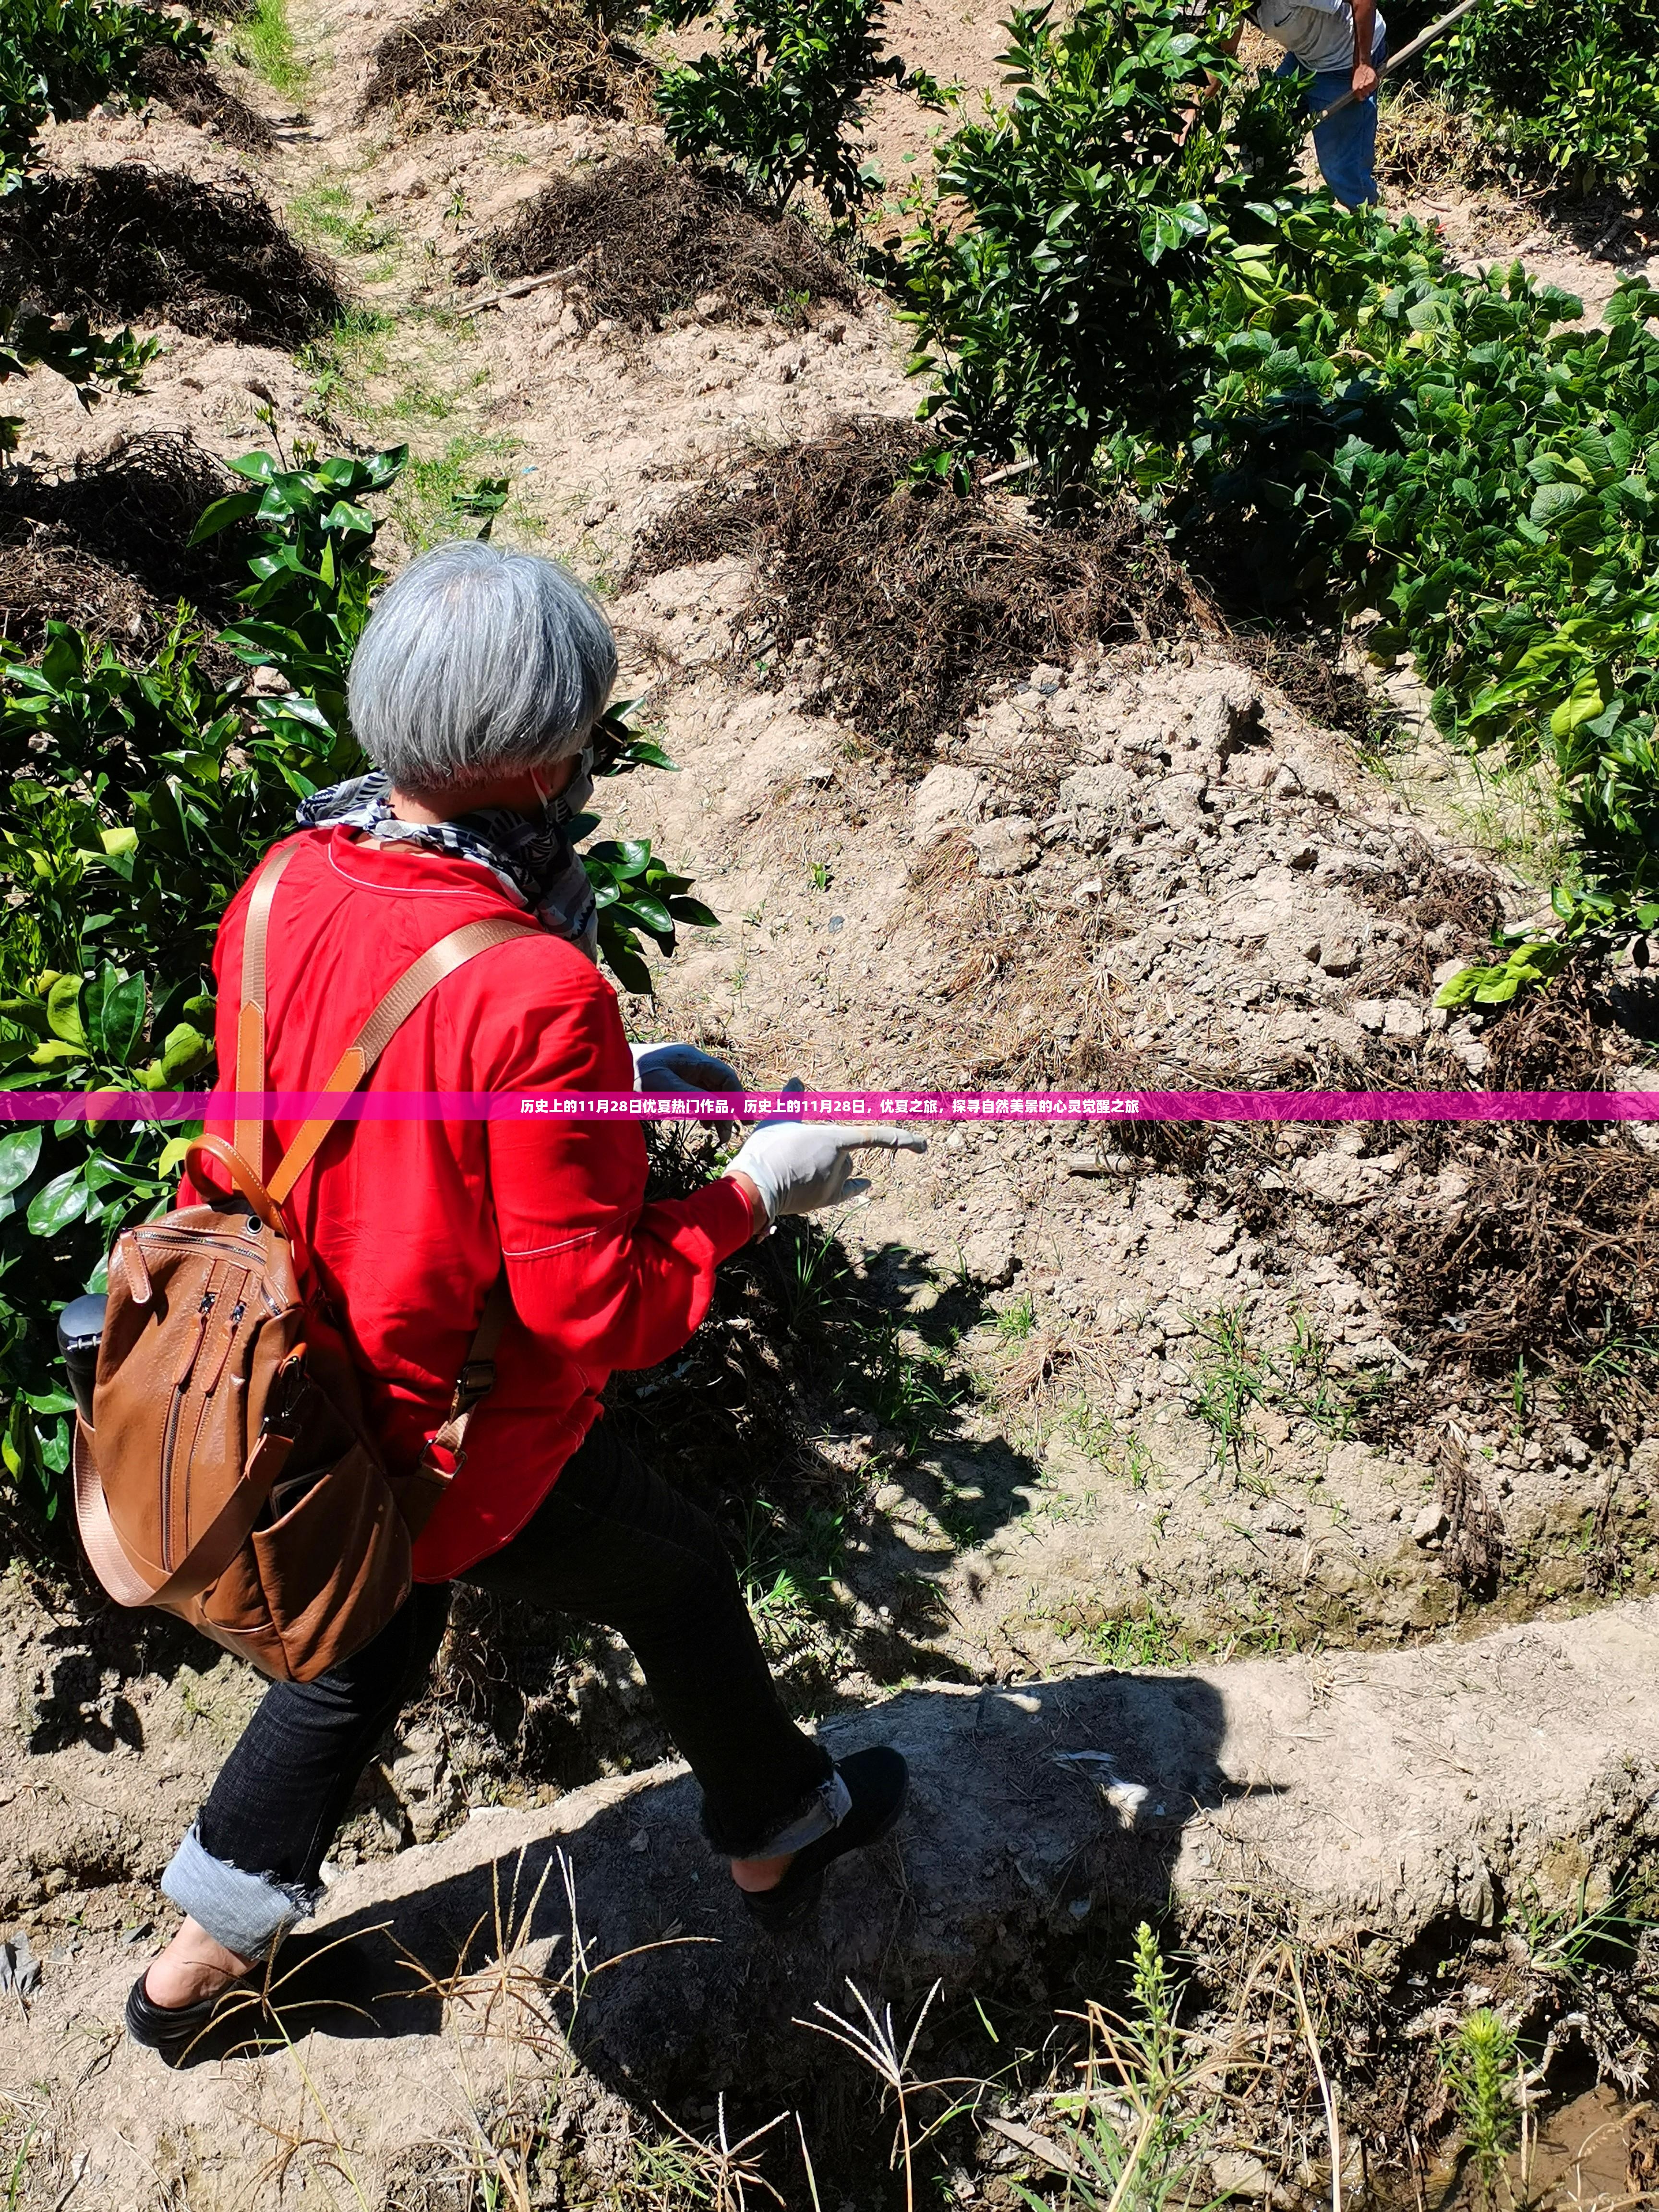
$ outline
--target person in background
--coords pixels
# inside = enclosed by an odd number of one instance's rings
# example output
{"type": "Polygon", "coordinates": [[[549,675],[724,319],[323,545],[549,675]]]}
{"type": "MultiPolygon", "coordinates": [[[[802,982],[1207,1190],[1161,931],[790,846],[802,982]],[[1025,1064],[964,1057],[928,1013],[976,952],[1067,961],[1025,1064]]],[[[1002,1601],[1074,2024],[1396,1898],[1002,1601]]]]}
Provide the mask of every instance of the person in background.
{"type": "Polygon", "coordinates": [[[1322,176],[1335,198],[1350,210],[1377,202],[1375,165],[1379,75],[1386,56],[1386,26],[1373,0],[1255,0],[1247,16],[1272,42],[1287,50],[1279,76],[1308,76],[1307,112],[1319,115],[1351,90],[1355,100],[1314,131],[1315,149],[1322,176]]]}
{"type": "MultiPolygon", "coordinates": [[[[462,1462],[414,1547],[415,1594],[370,1644],[317,1679],[270,1686],[165,1874],[161,1887],[186,1917],[128,1996],[131,2037],[179,2063],[223,1999],[320,1900],[323,1860],[377,1741],[426,1677],[458,1578],[611,1627],[632,1647],[666,1726],[702,1785],[703,1829],[763,1930],[782,1934],[811,1914],[830,1861],[884,1834],[905,1802],[906,1762],[884,1745],[836,1760],[789,1718],[769,1673],[733,1569],[714,1524],[599,1418],[610,1373],[656,1365],[682,1347],[708,1310],[719,1263],[778,1219],[845,1198],[854,1148],[924,1148],[899,1128],[763,1122],[723,1173],[681,1200],[647,1201],[646,1142],[637,1122],[523,1119],[343,1121],[299,1178],[287,1209],[362,1380],[367,1416],[389,1472],[410,1473],[441,1424],[488,1293],[503,1273],[513,1307],[462,1462]]],[[[629,1048],[614,991],[598,969],[596,903],[569,832],[590,792],[593,735],[617,673],[614,641],[601,610],[557,563],[469,540],[422,555],[380,596],[349,675],[353,727],[379,770],[306,799],[267,937],[270,1085],[290,1093],[317,1086],[369,1012],[420,954],[464,922],[527,912],[539,923],[450,973],[395,1034],[376,1072],[392,1092],[740,1091],[734,1071],[687,1045],[629,1048]]],[[[220,1069],[234,1069],[242,939],[251,891],[245,885],[228,910],[216,945],[220,1069]]],[[[234,1114],[222,1095],[207,1123],[228,1137],[234,1114]]],[[[290,1143],[303,1115],[274,1122],[274,1148],[290,1143]]]]}

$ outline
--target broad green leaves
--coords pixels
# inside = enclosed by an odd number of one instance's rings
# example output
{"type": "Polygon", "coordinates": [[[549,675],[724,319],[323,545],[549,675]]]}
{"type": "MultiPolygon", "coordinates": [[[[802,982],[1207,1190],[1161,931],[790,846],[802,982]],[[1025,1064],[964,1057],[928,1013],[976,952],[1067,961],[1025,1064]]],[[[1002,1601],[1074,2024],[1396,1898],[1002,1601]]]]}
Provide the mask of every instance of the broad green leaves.
{"type": "Polygon", "coordinates": [[[1435,1006],[1450,1009],[1466,1007],[1494,1008],[1510,1003],[1524,988],[1544,984],[1559,972],[1571,955],[1571,946],[1548,939],[1523,942],[1501,963],[1467,967],[1449,979],[1434,998],[1435,1006]]]}
{"type": "MultiPolygon", "coordinates": [[[[605,841],[585,846],[580,857],[595,894],[601,949],[607,964],[628,990],[647,994],[653,986],[640,946],[641,933],[651,938],[665,955],[675,951],[677,926],[715,927],[718,918],[702,902],[686,896],[690,879],[673,872],[653,852],[649,841],[605,841]]],[[[597,823],[597,817],[582,817],[574,827],[585,837],[597,823]]]]}

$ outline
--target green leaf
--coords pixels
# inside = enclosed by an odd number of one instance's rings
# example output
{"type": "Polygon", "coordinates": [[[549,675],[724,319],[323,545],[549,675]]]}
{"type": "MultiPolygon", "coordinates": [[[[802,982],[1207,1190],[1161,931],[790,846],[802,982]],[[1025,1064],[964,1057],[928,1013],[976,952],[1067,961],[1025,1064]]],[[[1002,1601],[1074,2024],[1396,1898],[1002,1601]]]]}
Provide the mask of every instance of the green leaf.
{"type": "Polygon", "coordinates": [[[78,1164],[47,1182],[29,1203],[26,1217],[29,1231],[36,1237],[47,1240],[82,1217],[85,1211],[88,1197],[82,1165],[78,1164]]]}
{"type": "Polygon", "coordinates": [[[5,1196],[20,1188],[38,1164],[43,1141],[43,1131],[38,1127],[14,1130],[0,1138],[0,1196],[5,1196]]]}
{"type": "Polygon", "coordinates": [[[84,1049],[88,1041],[79,1007],[83,980],[77,975],[62,975],[51,985],[46,1001],[48,1024],[55,1037],[84,1049]]]}
{"type": "Polygon", "coordinates": [[[180,1024],[170,1030],[165,1041],[161,1063],[163,1079],[169,1081],[198,1070],[213,1057],[214,1042],[189,1024],[180,1024]]]}
{"type": "Polygon", "coordinates": [[[1533,495],[1528,518],[1534,526],[1559,527],[1566,516],[1587,504],[1590,495],[1577,483],[1549,483],[1540,486],[1533,495]]]}
{"type": "Polygon", "coordinates": [[[1595,720],[1605,711],[1606,704],[1598,679],[1594,673],[1580,678],[1569,695],[1553,711],[1550,722],[1552,735],[1559,739],[1568,739],[1578,728],[1595,720]]]}
{"type": "Polygon", "coordinates": [[[192,546],[202,543],[255,514],[260,507],[263,495],[256,491],[228,495],[213,502],[204,510],[193,528],[187,543],[192,546]]]}
{"type": "Polygon", "coordinates": [[[641,890],[632,889],[625,895],[625,902],[621,910],[650,931],[672,936],[673,920],[667,907],[654,896],[641,890]]]}
{"type": "Polygon", "coordinates": [[[143,977],[132,975],[119,982],[104,999],[101,1015],[103,1054],[116,1065],[125,1066],[131,1061],[143,1036],[147,1008],[147,993],[143,977]]]}

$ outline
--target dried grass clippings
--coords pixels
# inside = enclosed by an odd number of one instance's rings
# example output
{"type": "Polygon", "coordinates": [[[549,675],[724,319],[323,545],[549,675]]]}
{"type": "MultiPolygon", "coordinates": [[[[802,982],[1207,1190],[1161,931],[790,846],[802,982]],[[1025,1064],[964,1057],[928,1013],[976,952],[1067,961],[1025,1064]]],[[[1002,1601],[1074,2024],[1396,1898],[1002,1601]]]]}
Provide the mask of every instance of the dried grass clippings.
{"type": "Polygon", "coordinates": [[[259,193],[130,164],[45,177],[0,210],[0,288],[9,296],[56,314],[85,314],[94,325],[168,323],[189,335],[293,349],[318,336],[337,320],[344,305],[334,271],[288,234],[259,193]]]}
{"type": "MultiPolygon", "coordinates": [[[[209,616],[226,616],[245,573],[234,532],[193,548],[188,541],[198,515],[233,485],[231,473],[188,435],[155,431],[118,440],[104,456],[58,476],[21,464],[0,475],[0,639],[32,657],[43,649],[48,621],[70,622],[95,640],[152,651],[166,639],[182,598],[209,616]]],[[[237,666],[226,653],[226,675],[237,666]]]]}
{"type": "Polygon", "coordinates": [[[617,42],[585,8],[565,0],[455,0],[387,34],[378,45],[363,98],[363,115],[392,108],[404,130],[459,126],[483,111],[501,108],[546,118],[588,112],[622,119],[639,116],[648,106],[648,75],[639,58],[617,42]]]}
{"type": "Polygon", "coordinates": [[[183,122],[198,128],[210,125],[224,142],[249,153],[273,151],[278,141],[268,120],[229,89],[207,64],[185,58],[170,47],[158,45],[146,48],[138,66],[138,82],[151,97],[163,101],[183,122]]]}
{"type": "Polygon", "coordinates": [[[810,443],[733,462],[642,534],[623,587],[685,564],[742,553],[754,562],[752,589],[737,624],[743,654],[764,665],[769,681],[803,682],[806,711],[829,711],[902,752],[931,754],[939,733],[957,731],[997,687],[1044,659],[1065,662],[1090,645],[1217,628],[1213,614],[1160,540],[1149,537],[1127,503],[1072,528],[1042,527],[980,485],[965,493],[911,477],[912,465],[928,450],[923,432],[908,422],[844,420],[810,443]]]}
{"type": "Polygon", "coordinates": [[[794,321],[814,302],[852,306],[857,291],[849,272],[795,216],[778,219],[760,214],[724,178],[643,152],[552,182],[496,231],[486,235],[457,274],[462,282],[476,282],[487,270],[495,279],[509,281],[580,265],[580,288],[588,313],[644,332],[700,302],[707,319],[734,319],[762,312],[794,321]]]}

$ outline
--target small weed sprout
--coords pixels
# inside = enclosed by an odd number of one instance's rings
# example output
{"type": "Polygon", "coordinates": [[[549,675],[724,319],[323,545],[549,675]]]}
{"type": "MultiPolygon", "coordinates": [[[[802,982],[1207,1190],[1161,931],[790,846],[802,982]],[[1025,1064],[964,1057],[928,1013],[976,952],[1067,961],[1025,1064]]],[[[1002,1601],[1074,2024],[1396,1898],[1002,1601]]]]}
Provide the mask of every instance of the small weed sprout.
{"type": "MultiPolygon", "coordinates": [[[[1195,2212],[1212,2203],[1202,2178],[1221,2111],[1226,2061],[1178,2023],[1182,1989],[1172,1977],[1152,1927],[1143,1922],[1137,1929],[1130,1962],[1134,2010],[1125,2019],[1091,2002],[1085,2016],[1090,2038],[1079,2087],[1056,2094],[1054,2109],[1063,2125],[1063,2147],[1050,2161],[1068,2179],[1065,2203],[1087,2212],[1195,2212]]],[[[1023,2187],[1018,2192],[1031,2212],[1050,2212],[1044,2200],[1023,2187]]]]}
{"type": "Polygon", "coordinates": [[[1353,1419],[1350,1392],[1330,1373],[1328,1346],[1304,1313],[1293,1316],[1291,1341],[1278,1352],[1258,1347],[1249,1338],[1247,1317],[1242,1308],[1222,1308],[1197,1321],[1191,1412],[1211,1431],[1217,1468],[1231,1466],[1237,1480],[1245,1487],[1261,1488],[1265,1453],[1251,1416],[1260,1408],[1307,1421],[1330,1437],[1346,1436],[1353,1419]]]}
{"type": "Polygon", "coordinates": [[[1471,2154],[1486,2201],[1492,2203],[1504,2158],[1515,2148],[1520,2127],[1516,2094],[1519,2075],[1516,2033],[1494,2009],[1482,2008],[1469,2014],[1457,2027],[1441,2053],[1442,2071],[1465,2146],[1471,2154]]]}
{"type": "Polygon", "coordinates": [[[796,2024],[811,2027],[851,2051],[876,2073],[897,2103],[898,2127],[890,2163],[897,2165],[902,2155],[904,2175],[906,2212],[915,2212],[914,2143],[908,2098],[918,2089],[933,2085],[921,2084],[910,2072],[910,2062],[928,2013],[943,1985],[936,1980],[921,2006],[902,2051],[899,2051],[890,2005],[878,2016],[858,1987],[849,1978],[846,1984],[866,2021],[862,2027],[817,2002],[813,2008],[826,2021],[797,2021],[796,2024]]]}

